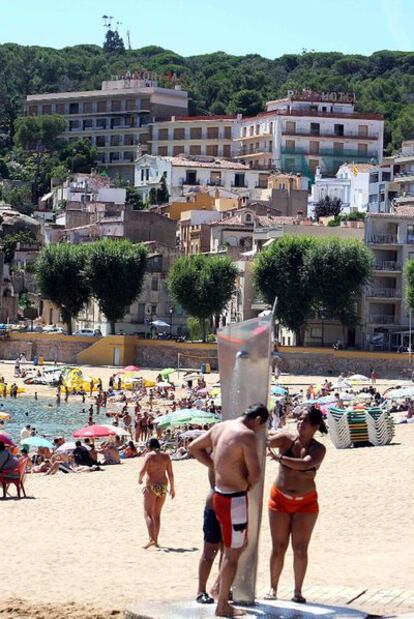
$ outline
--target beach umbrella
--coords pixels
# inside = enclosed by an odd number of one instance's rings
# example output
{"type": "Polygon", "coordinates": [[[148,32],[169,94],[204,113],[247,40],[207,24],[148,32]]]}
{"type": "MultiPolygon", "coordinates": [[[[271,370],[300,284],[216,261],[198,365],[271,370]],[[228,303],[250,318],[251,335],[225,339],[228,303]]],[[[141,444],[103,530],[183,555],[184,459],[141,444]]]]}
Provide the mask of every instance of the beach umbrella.
{"type": "Polygon", "coordinates": [[[176,370],[172,368],[164,368],[160,373],[163,378],[167,377],[171,374],[175,372],[176,370]]]}
{"type": "Polygon", "coordinates": [[[0,441],[9,446],[15,446],[15,444],[12,438],[9,434],[3,432],[1,433],[0,434],[0,441]]]}
{"type": "Polygon", "coordinates": [[[343,392],[339,394],[339,398],[343,401],[351,401],[353,400],[355,396],[346,392],[343,392]]]}
{"type": "Polygon", "coordinates": [[[190,420],[186,423],[196,425],[212,425],[221,421],[221,420],[216,414],[210,413],[206,411],[202,411],[202,414],[198,412],[191,416],[190,420]]]}
{"type": "Polygon", "coordinates": [[[169,382],[163,381],[159,381],[161,382],[156,383],[156,387],[167,388],[171,388],[172,386],[169,382]]]}
{"type": "Polygon", "coordinates": [[[414,397],[414,386],[412,387],[407,387],[399,389],[392,389],[390,390],[385,394],[388,399],[400,399],[410,397],[414,397]]]}
{"type": "Polygon", "coordinates": [[[206,431],[204,430],[189,430],[185,432],[181,434],[180,433],[180,438],[184,438],[185,439],[189,438],[190,439],[194,439],[201,435],[205,434],[206,431]]]}
{"type": "Polygon", "coordinates": [[[151,324],[156,327],[170,327],[170,324],[166,323],[165,321],[159,320],[154,320],[156,321],[152,321],[151,324]]]}
{"type": "MultiPolygon", "coordinates": [[[[56,449],[56,453],[62,454],[63,453],[69,453],[73,451],[76,447],[76,442],[74,441],[69,441],[64,443],[56,449]]],[[[89,450],[92,449],[87,445],[85,444],[82,446],[89,450]]]]}
{"type": "Polygon", "coordinates": [[[285,387],[281,386],[272,386],[271,389],[271,393],[274,395],[282,396],[286,394],[287,393],[287,389],[285,387]]]}
{"type": "Polygon", "coordinates": [[[335,389],[346,389],[351,388],[351,385],[347,383],[344,381],[338,381],[332,385],[332,388],[335,389]]]}
{"type": "Polygon", "coordinates": [[[9,414],[5,412],[0,412],[0,420],[10,420],[10,414],[9,414]]]}
{"type": "Polygon", "coordinates": [[[28,437],[21,440],[20,444],[24,446],[35,447],[40,447],[44,448],[53,449],[54,446],[52,442],[40,436],[30,436],[32,437],[28,437]]]}
{"type": "Polygon", "coordinates": [[[111,426],[107,426],[95,424],[94,425],[86,426],[74,432],[73,435],[76,438],[97,438],[104,437],[112,435],[112,436],[116,434],[115,430],[111,426]]]}
{"type": "Polygon", "coordinates": [[[102,424],[102,427],[104,427],[112,431],[117,435],[121,437],[127,436],[131,433],[130,432],[124,428],[119,426],[115,426],[107,424],[102,424]]]}
{"type": "Polygon", "coordinates": [[[139,372],[140,370],[140,368],[134,365],[129,365],[124,368],[125,373],[126,372],[139,372]]]}
{"type": "Polygon", "coordinates": [[[355,374],[348,377],[348,380],[356,382],[363,381],[368,381],[369,379],[369,378],[361,374],[355,374]]]}

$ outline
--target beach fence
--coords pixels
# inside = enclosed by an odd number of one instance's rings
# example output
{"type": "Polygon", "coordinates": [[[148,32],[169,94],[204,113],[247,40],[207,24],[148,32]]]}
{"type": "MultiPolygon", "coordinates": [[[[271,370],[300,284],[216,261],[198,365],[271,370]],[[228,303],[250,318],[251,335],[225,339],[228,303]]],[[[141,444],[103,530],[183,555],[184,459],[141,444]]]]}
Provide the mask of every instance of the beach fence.
{"type": "Polygon", "coordinates": [[[327,415],[330,437],[336,448],[343,449],[352,447],[379,446],[389,444],[393,439],[395,432],[394,421],[390,413],[378,407],[366,409],[347,409],[331,408],[327,415]]]}

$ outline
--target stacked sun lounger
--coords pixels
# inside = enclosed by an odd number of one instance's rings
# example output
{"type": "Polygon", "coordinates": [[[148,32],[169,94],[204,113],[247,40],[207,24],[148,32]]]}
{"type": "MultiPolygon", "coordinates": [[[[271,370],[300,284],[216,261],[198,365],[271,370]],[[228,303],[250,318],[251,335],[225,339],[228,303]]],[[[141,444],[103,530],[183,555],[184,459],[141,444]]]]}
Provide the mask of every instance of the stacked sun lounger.
{"type": "Polygon", "coordinates": [[[394,435],[394,423],[391,415],[387,412],[379,408],[361,409],[345,409],[331,408],[327,416],[329,428],[329,433],[332,441],[337,448],[341,448],[385,445],[391,442],[394,435]]]}

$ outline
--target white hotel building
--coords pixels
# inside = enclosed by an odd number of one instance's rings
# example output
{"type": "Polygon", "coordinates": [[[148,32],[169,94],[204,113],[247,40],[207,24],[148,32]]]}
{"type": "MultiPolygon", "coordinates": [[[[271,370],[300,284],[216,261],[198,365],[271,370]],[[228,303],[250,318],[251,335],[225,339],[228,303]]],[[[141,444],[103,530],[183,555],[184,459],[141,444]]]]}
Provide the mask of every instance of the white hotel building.
{"type": "Polygon", "coordinates": [[[288,92],[287,98],[266,102],[267,111],[250,118],[243,118],[240,124],[240,134],[236,140],[238,148],[235,158],[256,168],[275,168],[287,172],[298,172],[312,179],[318,167],[324,175],[335,175],[339,167],[346,162],[365,163],[378,163],[382,161],[384,121],[379,114],[358,113],[354,111],[355,95],[348,93],[319,93],[308,90],[288,92]]]}

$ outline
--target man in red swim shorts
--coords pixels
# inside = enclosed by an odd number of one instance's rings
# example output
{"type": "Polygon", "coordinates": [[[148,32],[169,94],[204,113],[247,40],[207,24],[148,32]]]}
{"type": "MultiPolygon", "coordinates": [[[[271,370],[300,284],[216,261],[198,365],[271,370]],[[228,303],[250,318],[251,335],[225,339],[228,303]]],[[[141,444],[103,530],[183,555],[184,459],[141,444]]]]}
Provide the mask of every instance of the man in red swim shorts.
{"type": "Polygon", "coordinates": [[[215,470],[215,485],[213,499],[214,512],[220,525],[224,549],[219,578],[219,596],[215,615],[230,617],[240,617],[243,613],[228,603],[229,593],[236,574],[239,558],[247,543],[248,511],[247,492],[258,483],[261,473],[261,467],[258,457],[255,433],[262,429],[269,416],[267,408],[261,404],[254,404],[247,409],[243,416],[235,420],[226,421],[214,426],[204,435],[192,442],[189,448],[192,455],[205,465],[215,470]]]}

